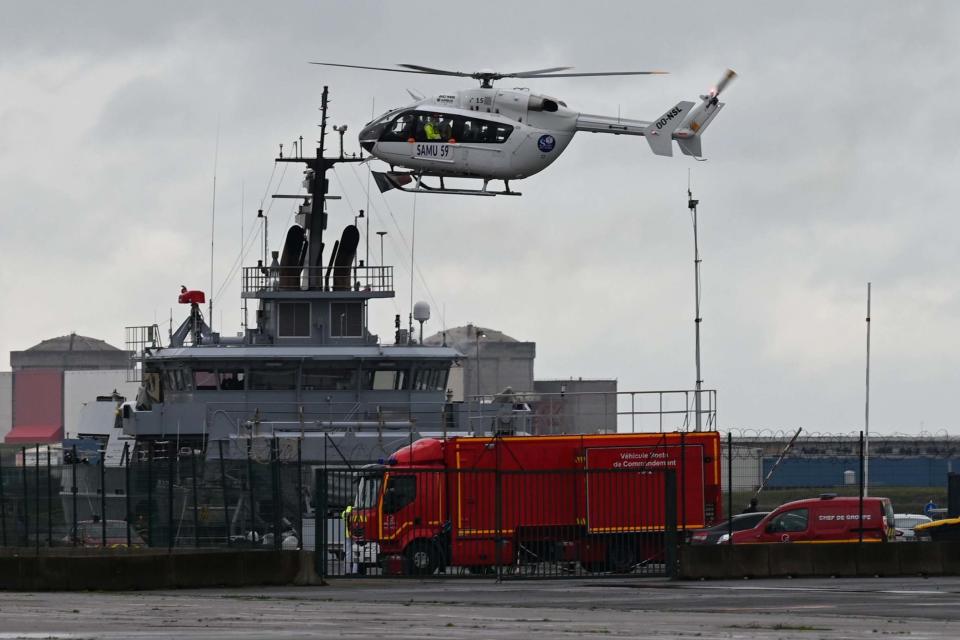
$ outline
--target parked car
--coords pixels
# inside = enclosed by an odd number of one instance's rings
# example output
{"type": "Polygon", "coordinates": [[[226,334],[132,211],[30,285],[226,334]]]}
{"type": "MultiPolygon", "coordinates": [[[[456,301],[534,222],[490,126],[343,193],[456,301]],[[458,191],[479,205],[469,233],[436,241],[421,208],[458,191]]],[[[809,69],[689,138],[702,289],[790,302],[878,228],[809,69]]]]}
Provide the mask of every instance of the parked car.
{"type": "Polygon", "coordinates": [[[863,519],[861,528],[860,511],[860,499],[856,497],[838,497],[834,494],[824,494],[818,498],[800,500],[784,504],[771,512],[753,528],[733,533],[734,544],[755,543],[788,542],[810,543],[815,542],[852,542],[860,539],[861,529],[864,541],[871,542],[895,541],[894,514],[890,500],[882,497],[863,497],[863,519]]]}
{"type": "Polygon", "coordinates": [[[955,517],[946,519],[936,520],[928,523],[917,525],[914,530],[918,541],[955,541],[960,540],[960,517],[955,517]]]}
{"type": "MultiPolygon", "coordinates": [[[[103,522],[98,520],[78,521],[76,528],[76,534],[77,546],[88,547],[126,548],[128,544],[128,533],[129,537],[130,548],[139,548],[147,546],[139,534],[123,520],[106,520],[106,534],[104,538],[104,531],[103,522]]],[[[73,546],[74,533],[72,529],[61,541],[62,545],[73,546]]]]}
{"type": "MultiPolygon", "coordinates": [[[[696,530],[692,532],[690,539],[690,544],[715,544],[719,542],[726,542],[729,538],[730,525],[728,520],[712,527],[696,530]]],[[[754,512],[735,515],[732,518],[734,532],[754,528],[769,512],[754,512]]]]}
{"type": "Polygon", "coordinates": [[[895,523],[896,533],[898,541],[915,541],[916,539],[914,528],[920,525],[932,522],[931,518],[922,514],[895,514],[895,523]]]}

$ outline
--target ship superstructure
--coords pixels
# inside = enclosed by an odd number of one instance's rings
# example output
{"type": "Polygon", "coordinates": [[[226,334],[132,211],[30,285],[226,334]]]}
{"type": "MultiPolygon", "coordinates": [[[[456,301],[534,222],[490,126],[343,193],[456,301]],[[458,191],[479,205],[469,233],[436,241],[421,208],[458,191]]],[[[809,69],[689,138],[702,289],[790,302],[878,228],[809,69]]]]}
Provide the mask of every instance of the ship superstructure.
{"type": "MultiPolygon", "coordinates": [[[[206,449],[211,442],[243,443],[259,436],[299,439],[298,449],[304,459],[353,464],[378,460],[412,438],[451,431],[463,433],[485,430],[448,399],[447,376],[460,354],[451,347],[416,344],[397,318],[395,338],[386,345],[368,326],[370,302],[395,296],[392,266],[371,266],[356,258],[360,235],[356,226],[348,224],[325,257],[323,235],[327,225],[327,171],[339,162],[358,162],[361,158],[346,156],[327,158],[323,154],[327,93],[323,92],[321,138],[316,157],[278,157],[276,161],[304,164],[306,194],[274,197],[302,198],[295,224],[287,231],[282,251],[273,253],[273,260],[242,269],[241,295],[246,302],[255,304],[255,321],[239,336],[223,336],[212,331],[203,316],[204,292],[182,289],[178,302],[189,307],[188,316],[163,346],[158,326],[128,327],[127,338],[142,385],[136,401],[123,405],[123,431],[139,441],[175,441],[178,448],[206,449]]],[[[241,452],[244,447],[230,446],[226,451],[241,452]]]]}

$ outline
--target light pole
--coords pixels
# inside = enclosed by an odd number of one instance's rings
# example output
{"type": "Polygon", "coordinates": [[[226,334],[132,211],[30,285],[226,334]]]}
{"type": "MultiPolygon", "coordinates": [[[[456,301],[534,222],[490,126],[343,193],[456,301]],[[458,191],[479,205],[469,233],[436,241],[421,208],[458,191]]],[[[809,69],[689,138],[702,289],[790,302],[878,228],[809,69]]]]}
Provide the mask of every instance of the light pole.
{"type": "Polygon", "coordinates": [[[700,350],[700,326],[702,319],[700,315],[700,259],[698,247],[697,208],[699,201],[694,199],[688,182],[688,208],[691,213],[693,223],[694,241],[695,292],[695,351],[696,371],[695,394],[695,431],[699,432],[702,428],[701,401],[701,392],[702,384],[700,350]]]}

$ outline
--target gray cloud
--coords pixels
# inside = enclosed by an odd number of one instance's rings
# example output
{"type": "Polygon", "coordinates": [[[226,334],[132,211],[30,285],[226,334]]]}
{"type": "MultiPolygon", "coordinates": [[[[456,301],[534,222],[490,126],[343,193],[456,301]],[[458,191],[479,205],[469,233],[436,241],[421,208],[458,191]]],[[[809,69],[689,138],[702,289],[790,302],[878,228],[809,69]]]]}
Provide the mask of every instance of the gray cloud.
{"type": "MultiPolygon", "coordinates": [[[[707,89],[729,65],[742,75],[728,92],[729,105],[704,138],[708,163],[652,157],[644,141],[581,134],[551,169],[516,186],[526,194],[520,199],[418,198],[416,258],[430,291],[417,279],[414,296],[435,302],[435,327],[474,321],[538,343],[538,376],[617,376],[622,389],[689,387],[693,381],[692,235],[684,201],[689,168],[702,208],[704,370],[707,386],[719,388],[721,425],[850,430],[862,425],[865,285],[874,282],[874,428],[890,431],[955,427],[949,399],[960,378],[952,365],[960,348],[952,326],[960,308],[957,278],[957,133],[952,121],[960,91],[954,28],[960,15],[953,3],[693,3],[680,13],[659,3],[599,3],[589,13],[565,3],[489,3],[438,8],[428,3],[225,2],[119,6],[114,3],[13,4],[0,24],[0,205],[4,223],[0,285],[11,304],[0,305],[0,352],[25,348],[41,339],[74,330],[121,344],[123,326],[167,319],[180,283],[209,289],[209,230],[218,122],[216,290],[237,256],[241,215],[248,233],[267,188],[278,143],[314,139],[321,85],[332,86],[334,122],[349,123],[351,136],[372,114],[407,102],[406,87],[433,94],[470,85],[448,79],[316,68],[305,61],[324,60],[383,66],[398,62],[509,70],[573,63],[578,69],[667,68],[669,77],[537,81],[535,86],[584,111],[648,118],[707,89]],[[437,26],[419,29],[426,14],[437,26]]],[[[389,336],[392,314],[408,312],[409,240],[414,200],[404,194],[372,194],[371,230],[388,229],[386,259],[397,265],[398,298],[373,310],[378,329],[389,336]]],[[[345,168],[333,183],[346,199],[331,209],[333,229],[366,207],[364,170],[345,168]]],[[[218,301],[225,332],[239,327],[238,284],[234,278],[218,301]]],[[[266,198],[274,241],[281,237],[292,207],[266,198]]],[[[296,190],[299,176],[289,169],[282,190],[296,190]]]]}

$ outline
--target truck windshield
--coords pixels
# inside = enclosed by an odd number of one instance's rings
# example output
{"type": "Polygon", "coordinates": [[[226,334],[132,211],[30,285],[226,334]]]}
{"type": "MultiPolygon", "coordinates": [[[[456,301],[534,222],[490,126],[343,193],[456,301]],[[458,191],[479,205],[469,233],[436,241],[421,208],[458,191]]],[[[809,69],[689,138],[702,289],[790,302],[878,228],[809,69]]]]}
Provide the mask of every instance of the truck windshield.
{"type": "Polygon", "coordinates": [[[373,508],[377,506],[380,489],[382,482],[382,474],[366,475],[361,477],[355,502],[355,508],[360,509],[366,509],[373,508]]]}

